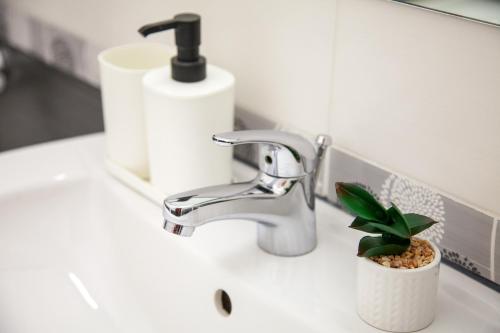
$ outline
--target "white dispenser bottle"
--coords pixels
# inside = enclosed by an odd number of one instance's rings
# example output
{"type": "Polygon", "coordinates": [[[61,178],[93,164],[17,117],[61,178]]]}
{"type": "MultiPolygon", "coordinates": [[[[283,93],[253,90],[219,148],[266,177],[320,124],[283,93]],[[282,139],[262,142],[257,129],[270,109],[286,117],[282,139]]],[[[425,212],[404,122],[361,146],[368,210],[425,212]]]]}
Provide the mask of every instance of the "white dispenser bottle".
{"type": "Polygon", "coordinates": [[[150,170],[151,184],[166,194],[172,194],[206,186],[229,183],[231,179],[231,170],[232,150],[215,145],[212,141],[212,134],[233,130],[234,114],[234,78],[232,74],[215,66],[207,65],[204,57],[199,55],[198,49],[201,42],[201,18],[195,14],[178,14],[172,20],[146,25],[138,31],[145,36],[151,33],[175,28],[176,43],[179,54],[171,59],[171,66],[155,69],[146,74],[143,79],[144,102],[150,170]]]}

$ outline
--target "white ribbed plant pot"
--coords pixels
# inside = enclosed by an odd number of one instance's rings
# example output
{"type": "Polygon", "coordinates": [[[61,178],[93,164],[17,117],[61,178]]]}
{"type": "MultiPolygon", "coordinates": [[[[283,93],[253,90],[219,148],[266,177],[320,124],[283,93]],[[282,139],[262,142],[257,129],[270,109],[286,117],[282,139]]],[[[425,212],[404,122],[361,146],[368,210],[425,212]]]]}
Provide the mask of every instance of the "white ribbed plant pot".
{"type": "Polygon", "coordinates": [[[399,269],[386,267],[366,258],[358,258],[357,283],[357,308],[359,316],[370,325],[383,330],[394,332],[413,332],[424,328],[431,324],[435,315],[441,253],[435,245],[431,243],[435,253],[434,261],[423,267],[415,269],[399,269]]]}

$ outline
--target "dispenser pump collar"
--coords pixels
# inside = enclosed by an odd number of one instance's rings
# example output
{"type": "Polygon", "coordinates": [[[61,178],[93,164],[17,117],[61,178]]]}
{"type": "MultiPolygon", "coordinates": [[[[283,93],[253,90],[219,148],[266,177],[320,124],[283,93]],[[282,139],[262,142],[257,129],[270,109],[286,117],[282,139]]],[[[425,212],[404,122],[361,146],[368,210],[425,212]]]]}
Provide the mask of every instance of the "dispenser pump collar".
{"type": "Polygon", "coordinates": [[[201,16],[191,13],[183,13],[175,16],[171,19],[155,23],[147,24],[139,29],[139,33],[145,37],[151,34],[171,29],[175,29],[175,37],[177,49],[177,56],[171,58],[171,68],[172,78],[177,81],[184,82],[196,82],[201,81],[206,78],[206,59],[199,54],[199,46],[201,43],[201,16]]]}

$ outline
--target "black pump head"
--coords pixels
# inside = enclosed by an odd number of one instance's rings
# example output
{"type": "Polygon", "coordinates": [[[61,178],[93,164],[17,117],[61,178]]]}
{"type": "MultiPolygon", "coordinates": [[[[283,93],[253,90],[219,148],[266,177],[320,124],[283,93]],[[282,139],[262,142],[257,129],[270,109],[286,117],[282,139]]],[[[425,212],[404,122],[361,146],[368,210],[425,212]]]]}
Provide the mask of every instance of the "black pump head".
{"type": "Polygon", "coordinates": [[[172,19],[146,25],[140,28],[139,32],[145,37],[150,34],[171,29],[175,29],[175,37],[178,55],[171,59],[172,74],[172,78],[177,81],[186,82],[195,82],[200,81],[206,78],[206,60],[203,56],[199,55],[199,46],[201,43],[201,18],[198,14],[185,13],[177,15],[172,19]]]}

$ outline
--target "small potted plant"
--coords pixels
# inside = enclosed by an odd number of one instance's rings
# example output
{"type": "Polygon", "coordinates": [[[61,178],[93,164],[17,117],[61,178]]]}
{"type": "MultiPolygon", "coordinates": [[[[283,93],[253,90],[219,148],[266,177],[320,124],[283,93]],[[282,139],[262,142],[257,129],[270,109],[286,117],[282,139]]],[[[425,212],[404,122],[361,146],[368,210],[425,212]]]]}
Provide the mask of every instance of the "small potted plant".
{"type": "Polygon", "coordinates": [[[394,203],[387,209],[362,187],[353,183],[336,183],[336,190],[339,202],[356,216],[350,227],[377,236],[366,236],[361,239],[358,246],[357,287],[357,309],[360,316],[367,323],[380,329],[395,332],[411,332],[427,327],[433,321],[436,307],[436,298],[441,255],[439,249],[432,243],[414,236],[437,222],[425,216],[414,214],[403,214],[394,203]]]}

